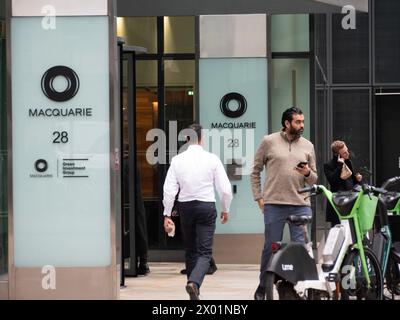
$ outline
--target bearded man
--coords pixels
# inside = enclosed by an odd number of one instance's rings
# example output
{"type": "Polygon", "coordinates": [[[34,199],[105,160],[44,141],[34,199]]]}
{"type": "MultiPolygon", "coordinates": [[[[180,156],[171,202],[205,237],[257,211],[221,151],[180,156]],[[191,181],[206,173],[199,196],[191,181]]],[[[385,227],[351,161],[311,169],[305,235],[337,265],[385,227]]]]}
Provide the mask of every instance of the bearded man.
{"type": "MultiPolygon", "coordinates": [[[[281,122],[283,127],[281,131],[264,136],[262,141],[255,155],[251,179],[251,183],[254,200],[258,202],[258,206],[264,216],[265,234],[265,240],[261,258],[259,285],[254,295],[254,300],[265,300],[266,271],[272,252],[272,244],[282,240],[283,232],[286,219],[292,215],[312,215],[310,200],[297,193],[299,189],[317,182],[317,173],[314,147],[312,143],[301,136],[304,130],[304,114],[298,107],[292,107],[284,111],[281,122]],[[261,188],[261,172],[266,168],[266,177],[263,190],[261,188]]],[[[299,226],[290,225],[291,240],[304,243],[305,239],[302,230],[299,226]]]]}

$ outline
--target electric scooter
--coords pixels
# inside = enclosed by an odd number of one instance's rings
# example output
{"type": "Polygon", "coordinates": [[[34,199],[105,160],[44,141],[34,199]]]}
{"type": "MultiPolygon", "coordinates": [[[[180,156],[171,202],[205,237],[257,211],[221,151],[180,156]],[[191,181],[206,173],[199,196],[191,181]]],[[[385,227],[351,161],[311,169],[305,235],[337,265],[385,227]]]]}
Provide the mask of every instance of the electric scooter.
{"type": "Polygon", "coordinates": [[[395,177],[386,181],[381,188],[385,189],[387,192],[380,195],[379,200],[384,203],[385,207],[381,206],[381,209],[377,211],[377,217],[375,225],[375,234],[373,235],[372,248],[376,255],[380,264],[385,279],[385,287],[391,295],[391,298],[394,299],[396,295],[400,295],[400,191],[400,177],[395,177]]]}
{"type": "Polygon", "coordinates": [[[378,194],[386,192],[385,190],[366,185],[350,191],[340,192],[333,194],[322,185],[315,185],[298,190],[299,194],[309,192],[311,197],[323,193],[341,220],[341,224],[337,225],[330,229],[322,254],[322,261],[315,261],[312,249],[312,243],[308,240],[307,225],[311,220],[308,216],[292,216],[288,217],[288,223],[294,223],[302,228],[306,239],[306,244],[291,242],[286,244],[278,243],[272,243],[272,255],[267,269],[266,284],[266,292],[267,300],[280,299],[374,299],[381,300],[383,296],[383,281],[381,269],[377,258],[372,250],[363,243],[364,238],[368,231],[372,230],[378,199],[373,193],[378,194]]]}

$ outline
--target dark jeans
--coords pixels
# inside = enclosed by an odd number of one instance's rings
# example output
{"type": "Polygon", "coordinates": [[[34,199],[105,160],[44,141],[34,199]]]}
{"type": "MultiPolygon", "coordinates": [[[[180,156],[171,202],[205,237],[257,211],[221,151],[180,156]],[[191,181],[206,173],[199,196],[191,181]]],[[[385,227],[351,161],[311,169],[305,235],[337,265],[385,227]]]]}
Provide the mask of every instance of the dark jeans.
{"type": "MultiPolygon", "coordinates": [[[[284,227],[286,219],[291,215],[312,215],[311,207],[305,206],[282,205],[265,204],[264,209],[265,237],[264,247],[262,254],[260,270],[260,286],[265,287],[266,277],[266,272],[271,255],[272,254],[271,243],[282,241],[284,227]]],[[[305,242],[302,229],[294,225],[290,226],[291,241],[298,242],[305,242]]]]}
{"type": "Polygon", "coordinates": [[[179,208],[185,253],[186,266],[188,282],[194,282],[200,287],[207,272],[210,266],[210,262],[212,255],[213,238],[215,230],[215,223],[217,215],[216,207],[214,202],[191,201],[189,202],[179,202],[179,208]]]}

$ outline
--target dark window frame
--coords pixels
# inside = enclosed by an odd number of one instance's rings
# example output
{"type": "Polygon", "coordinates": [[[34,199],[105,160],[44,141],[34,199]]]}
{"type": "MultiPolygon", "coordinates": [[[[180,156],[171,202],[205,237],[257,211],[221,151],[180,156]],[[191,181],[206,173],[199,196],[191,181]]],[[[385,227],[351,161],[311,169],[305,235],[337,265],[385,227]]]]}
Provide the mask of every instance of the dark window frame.
{"type": "MultiPolygon", "coordinates": [[[[195,61],[195,69],[196,85],[197,87],[198,68],[196,56],[197,56],[196,52],[192,53],[164,53],[164,16],[157,16],[156,22],[157,24],[157,53],[139,54],[135,57],[137,61],[157,61],[157,97],[159,106],[164,106],[166,101],[165,92],[165,76],[164,61],[168,60],[185,61],[195,61]]],[[[161,218],[163,209],[162,200],[163,195],[162,193],[164,180],[169,166],[166,164],[160,164],[157,169],[156,177],[158,205],[157,207],[161,218]]],[[[149,245],[149,250],[165,250],[182,249],[179,247],[171,247],[167,245],[167,239],[163,227],[163,220],[160,218],[158,222],[158,244],[153,246],[149,245]]],[[[160,107],[158,115],[158,128],[166,132],[165,114],[164,109],[160,107]]],[[[195,29],[195,51],[198,46],[197,31],[197,17],[194,17],[195,29]]],[[[198,105],[197,101],[198,97],[196,96],[194,101],[195,107],[194,119],[198,119],[198,105]]],[[[167,159],[169,155],[169,153],[167,149],[167,159]]]]}

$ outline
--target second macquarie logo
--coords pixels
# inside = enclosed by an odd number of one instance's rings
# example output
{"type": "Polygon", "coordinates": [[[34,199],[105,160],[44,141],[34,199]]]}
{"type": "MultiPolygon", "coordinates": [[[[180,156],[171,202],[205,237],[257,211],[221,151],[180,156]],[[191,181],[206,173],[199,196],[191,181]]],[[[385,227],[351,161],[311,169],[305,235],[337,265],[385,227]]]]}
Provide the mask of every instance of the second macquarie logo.
{"type": "Polygon", "coordinates": [[[237,122],[232,120],[242,117],[246,113],[247,109],[247,101],[245,97],[241,94],[236,92],[230,92],[223,96],[220,102],[220,109],[222,114],[230,120],[226,122],[215,122],[211,123],[211,129],[256,129],[256,122],[237,122]]]}
{"type": "Polygon", "coordinates": [[[53,174],[49,172],[49,165],[47,160],[43,159],[37,159],[33,164],[32,172],[30,173],[30,177],[33,178],[53,178],[53,174]]]}

